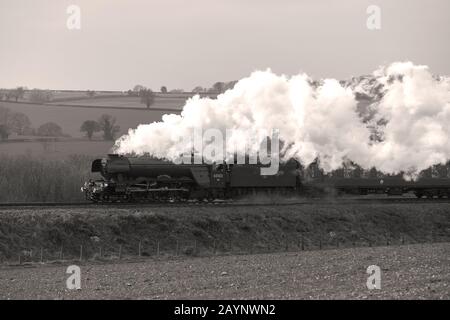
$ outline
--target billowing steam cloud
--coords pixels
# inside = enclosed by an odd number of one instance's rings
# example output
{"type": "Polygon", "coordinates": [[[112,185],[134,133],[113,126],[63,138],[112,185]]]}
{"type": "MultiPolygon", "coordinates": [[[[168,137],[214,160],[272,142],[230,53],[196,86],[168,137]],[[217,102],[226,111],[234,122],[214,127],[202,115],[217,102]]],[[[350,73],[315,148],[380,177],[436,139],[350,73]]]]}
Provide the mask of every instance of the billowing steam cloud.
{"type": "Polygon", "coordinates": [[[179,143],[182,137],[191,136],[193,128],[215,128],[221,130],[225,136],[225,129],[233,129],[235,133],[226,144],[237,145],[240,153],[239,141],[250,140],[249,134],[269,132],[276,128],[283,143],[283,158],[295,157],[306,166],[319,157],[322,167],[327,171],[339,168],[344,161],[351,160],[367,169],[374,167],[386,173],[395,173],[401,171],[419,171],[435,164],[448,162],[450,155],[450,81],[447,77],[434,78],[426,66],[417,66],[409,62],[402,62],[383,67],[374,72],[369,85],[362,82],[352,85],[332,79],[314,82],[305,74],[289,77],[276,75],[269,70],[255,72],[238,82],[234,88],[220,95],[216,99],[193,97],[186,102],[181,115],[164,115],[161,122],[140,125],[116,141],[115,152],[123,154],[141,154],[148,153],[157,157],[172,159],[184,152],[190,152],[192,145],[179,143]],[[362,111],[356,97],[362,94],[372,97],[371,103],[362,111]]]}

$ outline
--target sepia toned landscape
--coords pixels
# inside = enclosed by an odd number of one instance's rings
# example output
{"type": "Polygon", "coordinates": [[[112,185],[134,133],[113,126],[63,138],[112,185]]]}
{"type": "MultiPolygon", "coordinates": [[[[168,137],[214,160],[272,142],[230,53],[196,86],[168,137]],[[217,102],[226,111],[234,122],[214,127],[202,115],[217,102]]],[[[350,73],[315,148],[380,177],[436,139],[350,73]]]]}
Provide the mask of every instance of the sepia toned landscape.
{"type": "MultiPolygon", "coordinates": [[[[145,309],[152,319],[279,318],[307,313],[300,300],[450,300],[450,69],[449,58],[450,2],[446,0],[344,0],[261,1],[203,0],[94,0],[60,1],[44,0],[0,0],[0,296],[0,302],[11,300],[145,300],[145,309]],[[227,306],[228,313],[220,314],[219,306],[227,306]]],[[[369,304],[364,311],[385,315],[389,312],[369,304]]],[[[336,309],[313,306],[313,315],[329,309],[336,318],[336,309]]]]}

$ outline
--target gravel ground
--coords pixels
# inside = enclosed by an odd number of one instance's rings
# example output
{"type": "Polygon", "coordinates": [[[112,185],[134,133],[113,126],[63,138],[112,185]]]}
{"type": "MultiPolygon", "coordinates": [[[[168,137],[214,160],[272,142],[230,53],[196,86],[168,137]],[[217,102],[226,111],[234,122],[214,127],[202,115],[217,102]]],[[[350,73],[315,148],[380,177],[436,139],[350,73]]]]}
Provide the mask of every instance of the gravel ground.
{"type": "Polygon", "coordinates": [[[210,258],[161,258],[157,260],[151,259],[141,262],[125,262],[110,264],[81,264],[81,290],[66,290],[66,280],[69,276],[66,272],[67,265],[48,265],[28,267],[4,267],[0,269],[0,299],[450,299],[450,243],[345,249],[288,253],[227,256],[218,256],[210,258]],[[378,265],[381,269],[381,290],[368,290],[366,286],[367,277],[366,270],[369,265],[378,265]]]}

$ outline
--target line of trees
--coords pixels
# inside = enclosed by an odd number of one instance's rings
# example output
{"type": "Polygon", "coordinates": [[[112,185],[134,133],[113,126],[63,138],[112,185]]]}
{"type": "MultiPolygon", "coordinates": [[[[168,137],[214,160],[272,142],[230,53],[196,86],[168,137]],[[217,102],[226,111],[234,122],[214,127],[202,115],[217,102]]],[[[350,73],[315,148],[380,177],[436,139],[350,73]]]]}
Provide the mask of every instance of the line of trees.
{"type": "Polygon", "coordinates": [[[29,90],[25,87],[18,87],[11,90],[0,90],[0,100],[7,101],[14,101],[18,102],[20,100],[24,100],[26,91],[28,91],[28,101],[36,103],[43,103],[51,101],[53,98],[53,92],[50,90],[45,90],[37,89],[29,90]]]}
{"type": "MultiPolygon", "coordinates": [[[[154,102],[155,98],[155,94],[154,93],[151,89],[141,85],[137,85],[132,89],[128,90],[127,94],[130,96],[139,97],[141,103],[146,105],[147,108],[151,108],[150,107],[154,102]]],[[[163,93],[163,89],[167,94],[167,88],[162,86],[161,91],[163,93]]]]}
{"type": "Polygon", "coordinates": [[[32,128],[30,119],[24,114],[19,112],[13,112],[8,108],[0,106],[0,140],[7,140],[12,133],[15,133],[20,136],[24,136],[28,135],[33,136],[38,136],[49,137],[47,136],[57,137],[64,136],[62,128],[57,124],[53,122],[48,122],[43,124],[36,129],[32,128]]]}
{"type": "Polygon", "coordinates": [[[9,100],[13,99],[17,102],[19,99],[23,99],[25,94],[26,88],[24,87],[17,87],[17,88],[10,90],[1,90],[0,93],[0,100],[9,100]]]}
{"type": "Polygon", "coordinates": [[[211,88],[206,88],[199,86],[195,87],[192,91],[192,92],[199,93],[211,93],[220,94],[228,90],[233,88],[237,82],[238,81],[231,81],[227,82],[217,82],[213,84],[211,88]]]}
{"type": "MultiPolygon", "coordinates": [[[[219,94],[233,88],[238,81],[220,82],[220,81],[215,83],[209,88],[200,86],[196,86],[191,92],[198,93],[208,93],[219,94]]],[[[128,90],[127,93],[130,96],[143,97],[141,103],[147,104],[145,98],[148,94],[147,91],[153,92],[148,88],[144,86],[138,84],[133,87],[133,89],[128,90]]],[[[159,91],[163,94],[172,93],[183,93],[186,92],[182,89],[173,89],[169,91],[166,86],[162,86],[159,91]]]]}
{"type": "MultiPolygon", "coordinates": [[[[53,98],[53,92],[50,90],[35,89],[31,90],[21,86],[10,90],[0,89],[0,100],[6,101],[15,100],[16,102],[25,98],[25,94],[28,90],[27,99],[31,102],[42,104],[51,101],[53,98]]],[[[148,108],[154,103],[155,95],[151,89],[139,84],[133,87],[133,89],[128,90],[127,93],[130,96],[140,97],[142,103],[148,108]]],[[[237,81],[230,81],[228,82],[216,82],[209,88],[198,86],[191,90],[196,93],[212,93],[219,94],[224,92],[229,89],[233,88],[237,81]]],[[[173,89],[169,91],[166,86],[161,86],[160,92],[164,94],[171,93],[184,93],[184,89],[173,89]]],[[[97,92],[93,90],[87,90],[86,95],[91,98],[97,95],[97,92]]]]}
{"type": "MultiPolygon", "coordinates": [[[[151,89],[139,84],[127,91],[128,96],[139,97],[142,104],[146,105],[147,108],[154,104],[155,98],[155,93],[151,89]]],[[[229,89],[232,89],[237,82],[238,81],[232,81],[228,82],[217,82],[213,84],[211,88],[204,88],[200,86],[195,87],[191,92],[198,93],[208,93],[219,94],[224,92],[229,89]]],[[[172,93],[184,93],[184,90],[180,89],[173,89],[169,91],[166,86],[162,86],[159,91],[163,94],[172,93]]]]}
{"type": "MultiPolygon", "coordinates": [[[[0,106],[0,140],[7,140],[13,132],[20,136],[60,137],[65,135],[61,126],[53,122],[48,122],[41,125],[36,129],[32,127],[30,119],[24,114],[20,112],[13,112],[7,107],[0,106]]],[[[83,122],[80,128],[80,131],[85,133],[90,141],[95,133],[102,131],[104,140],[111,141],[115,139],[120,130],[120,127],[117,123],[117,119],[109,114],[102,114],[98,120],[87,120],[83,122]]]]}
{"type": "Polygon", "coordinates": [[[116,124],[117,122],[116,118],[112,116],[107,114],[103,114],[97,121],[93,120],[87,120],[83,122],[80,128],[80,131],[85,133],[89,140],[91,140],[95,132],[103,131],[103,139],[109,141],[113,141],[120,130],[120,126],[116,124]]]}
{"type": "Polygon", "coordinates": [[[34,89],[30,91],[29,96],[29,100],[30,102],[39,103],[41,104],[44,103],[51,101],[53,99],[53,95],[52,91],[48,90],[34,89]]]}

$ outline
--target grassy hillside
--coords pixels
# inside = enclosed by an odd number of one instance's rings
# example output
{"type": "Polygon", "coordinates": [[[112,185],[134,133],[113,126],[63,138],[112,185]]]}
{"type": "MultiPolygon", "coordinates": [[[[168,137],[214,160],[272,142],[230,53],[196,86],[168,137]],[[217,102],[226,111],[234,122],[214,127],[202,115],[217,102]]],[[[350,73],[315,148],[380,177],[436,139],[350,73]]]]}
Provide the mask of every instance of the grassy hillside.
{"type": "Polygon", "coordinates": [[[29,209],[23,210],[3,209],[0,213],[0,257],[8,260],[15,259],[20,252],[38,252],[43,248],[47,259],[57,258],[63,246],[66,258],[78,258],[81,244],[85,258],[98,257],[101,248],[103,256],[117,256],[120,245],[124,256],[138,256],[138,242],[142,242],[142,255],[156,255],[158,246],[161,254],[175,254],[177,249],[180,254],[212,254],[215,250],[220,253],[261,252],[271,252],[293,250],[327,248],[376,245],[442,241],[450,241],[450,206],[446,204],[392,204],[318,205],[311,205],[276,207],[270,206],[248,207],[219,207],[153,208],[126,208],[122,209],[102,207],[90,209],[29,209]]]}

